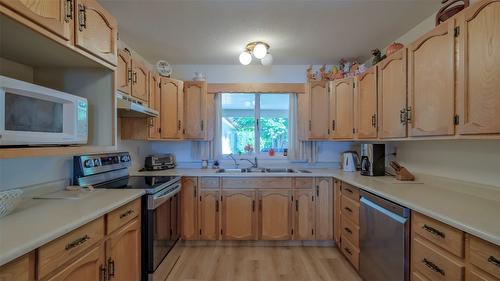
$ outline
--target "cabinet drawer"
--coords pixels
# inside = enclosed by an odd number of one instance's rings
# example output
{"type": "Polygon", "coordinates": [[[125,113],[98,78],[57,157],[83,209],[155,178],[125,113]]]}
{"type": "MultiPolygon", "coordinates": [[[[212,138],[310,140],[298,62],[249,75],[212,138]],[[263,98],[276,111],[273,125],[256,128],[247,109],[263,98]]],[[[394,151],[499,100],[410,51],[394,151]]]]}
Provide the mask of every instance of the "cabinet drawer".
{"type": "Polygon", "coordinates": [[[222,178],[222,184],[224,189],[253,189],[257,188],[258,189],[262,188],[269,189],[282,189],[280,188],[291,189],[292,187],[292,177],[284,178],[252,178],[242,177],[240,178],[222,178]]]}
{"type": "Polygon", "coordinates": [[[344,182],[342,182],[341,186],[342,194],[347,197],[357,202],[359,201],[359,197],[360,197],[358,188],[344,182]]]}
{"type": "Polygon", "coordinates": [[[466,281],[498,281],[499,279],[494,278],[489,275],[478,270],[474,268],[468,268],[467,271],[466,281]]]}
{"type": "Polygon", "coordinates": [[[413,212],[412,223],[412,228],[413,232],[418,234],[446,250],[447,250],[459,257],[464,257],[464,234],[463,232],[445,224],[415,212],[413,212]]]}
{"type": "Polygon", "coordinates": [[[140,199],[136,199],[136,200],[125,205],[111,212],[107,216],[107,234],[109,234],[127,223],[136,217],[141,214],[141,203],[140,199]]]}
{"type": "Polygon", "coordinates": [[[298,189],[306,189],[313,188],[314,186],[314,179],[312,178],[295,178],[295,188],[298,189]]]}
{"type": "Polygon", "coordinates": [[[348,219],[343,218],[342,216],[342,236],[343,240],[345,238],[349,240],[353,245],[354,246],[359,249],[359,226],[356,225],[348,219]]]}
{"type": "Polygon", "coordinates": [[[420,272],[426,277],[431,280],[449,280],[458,281],[464,279],[464,264],[452,255],[440,249],[436,246],[416,236],[412,241],[412,261],[411,268],[420,272]]]}
{"type": "Polygon", "coordinates": [[[359,226],[359,203],[354,201],[343,195],[342,194],[341,203],[341,210],[343,219],[346,218],[350,219],[353,223],[359,226]]]}
{"type": "Polygon", "coordinates": [[[356,269],[357,270],[359,270],[359,250],[346,239],[342,239],[341,242],[341,250],[342,252],[349,261],[356,269]]]}
{"type": "Polygon", "coordinates": [[[500,279],[500,247],[492,244],[481,239],[472,236],[468,236],[469,241],[468,250],[469,262],[474,265],[495,277],[500,279]]]}
{"type": "Polygon", "coordinates": [[[429,279],[425,278],[421,273],[417,272],[413,271],[415,272],[412,272],[411,281],[429,281],[429,279]]]}
{"type": "Polygon", "coordinates": [[[104,219],[101,217],[51,242],[39,248],[38,253],[38,277],[41,279],[65,263],[79,255],[84,251],[88,249],[93,245],[102,240],[104,236],[104,219]]]}
{"type": "Polygon", "coordinates": [[[200,177],[200,182],[199,184],[201,189],[218,189],[220,186],[220,182],[218,177],[202,177],[201,179],[200,177]]]}

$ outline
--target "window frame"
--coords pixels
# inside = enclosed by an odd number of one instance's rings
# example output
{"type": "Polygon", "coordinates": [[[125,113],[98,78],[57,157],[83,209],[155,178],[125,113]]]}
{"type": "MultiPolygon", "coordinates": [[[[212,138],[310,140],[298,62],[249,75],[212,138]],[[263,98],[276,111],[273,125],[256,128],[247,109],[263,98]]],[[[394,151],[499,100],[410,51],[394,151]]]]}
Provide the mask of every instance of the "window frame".
{"type": "MultiPolygon", "coordinates": [[[[267,152],[260,152],[260,130],[261,108],[260,99],[261,95],[274,94],[284,95],[288,95],[290,100],[291,93],[273,93],[275,92],[267,93],[262,93],[254,92],[256,93],[246,92],[238,93],[230,92],[225,93],[220,93],[221,95],[228,94],[251,94],[255,96],[254,116],[255,120],[254,125],[255,138],[254,151],[253,153],[243,154],[232,154],[234,155],[250,157],[256,157],[263,160],[284,160],[288,158],[288,156],[285,156],[281,153],[274,156],[269,156],[267,152]]],[[[290,122],[287,129],[288,138],[289,142],[291,137],[290,132],[290,122]]],[[[290,106],[288,109],[288,120],[290,120],[290,106]]],[[[223,154],[222,152],[222,158],[230,154],[223,154]]],[[[221,119],[225,117],[221,115],[221,119]]],[[[218,138],[222,138],[219,134],[218,138]]],[[[223,110],[222,106],[220,110],[223,110]]]]}

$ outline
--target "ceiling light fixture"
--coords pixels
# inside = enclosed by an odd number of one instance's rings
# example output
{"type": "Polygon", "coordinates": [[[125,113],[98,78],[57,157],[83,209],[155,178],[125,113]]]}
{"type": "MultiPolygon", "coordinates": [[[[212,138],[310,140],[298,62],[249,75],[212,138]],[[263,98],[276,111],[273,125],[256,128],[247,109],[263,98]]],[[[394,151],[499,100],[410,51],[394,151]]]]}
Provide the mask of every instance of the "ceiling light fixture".
{"type": "Polygon", "coordinates": [[[240,54],[239,59],[240,63],[244,65],[250,64],[252,60],[252,54],[256,58],[261,60],[262,65],[271,65],[273,61],[273,57],[269,52],[270,47],[267,43],[263,42],[252,42],[247,44],[244,51],[240,54]]]}

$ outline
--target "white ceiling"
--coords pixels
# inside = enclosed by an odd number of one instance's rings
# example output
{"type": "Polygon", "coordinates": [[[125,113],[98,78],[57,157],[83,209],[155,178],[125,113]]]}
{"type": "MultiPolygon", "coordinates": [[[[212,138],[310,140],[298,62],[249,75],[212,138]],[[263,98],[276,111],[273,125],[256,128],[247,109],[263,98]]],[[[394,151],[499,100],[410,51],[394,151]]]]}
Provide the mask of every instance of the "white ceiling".
{"type": "Polygon", "coordinates": [[[119,37],[152,63],[163,58],[173,64],[239,64],[238,56],[248,42],[261,40],[270,44],[275,65],[297,64],[335,64],[341,57],[352,58],[359,57],[362,61],[370,57],[370,49],[387,45],[437,10],[440,0],[102,0],[100,1],[119,21],[119,37]]]}

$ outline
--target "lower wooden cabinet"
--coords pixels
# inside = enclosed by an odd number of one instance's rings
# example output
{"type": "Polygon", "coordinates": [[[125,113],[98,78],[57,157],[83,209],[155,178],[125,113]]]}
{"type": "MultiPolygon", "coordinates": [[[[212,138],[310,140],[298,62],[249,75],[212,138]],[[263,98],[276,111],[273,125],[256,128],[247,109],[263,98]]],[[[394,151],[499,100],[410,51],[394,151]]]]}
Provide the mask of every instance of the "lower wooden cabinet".
{"type": "Polygon", "coordinates": [[[20,281],[31,281],[35,280],[35,253],[33,252],[23,256],[0,267],[0,281],[9,281],[13,280],[20,281]]]}
{"type": "Polygon", "coordinates": [[[125,281],[131,281],[140,280],[141,270],[141,222],[139,219],[135,219],[112,234],[106,242],[106,252],[107,256],[106,260],[108,280],[125,281]]]}
{"type": "Polygon", "coordinates": [[[291,225],[292,219],[291,204],[292,190],[282,190],[279,189],[275,190],[259,190],[259,240],[291,240],[291,225]]]}
{"type": "Polygon", "coordinates": [[[185,240],[195,240],[199,238],[199,230],[197,224],[197,217],[198,213],[197,209],[198,205],[197,200],[197,184],[198,179],[195,177],[186,177],[182,179],[181,200],[181,220],[182,238],[185,240]]]}
{"type": "Polygon", "coordinates": [[[294,190],[294,201],[295,217],[293,240],[314,240],[315,238],[315,189],[305,189],[303,190],[294,190]]]}
{"type": "Polygon", "coordinates": [[[466,280],[500,280],[500,247],[471,235],[466,235],[466,246],[467,274],[466,280]]]}
{"type": "Polygon", "coordinates": [[[105,257],[105,251],[104,244],[101,243],[96,247],[84,254],[64,268],[53,276],[44,280],[51,281],[65,281],[69,280],[74,281],[102,281],[106,280],[107,274],[106,270],[105,257]]]}
{"type": "Polygon", "coordinates": [[[205,190],[203,189],[199,191],[198,215],[199,235],[199,240],[218,240],[220,231],[219,221],[220,199],[220,193],[218,189],[214,190],[210,189],[205,190]]]}
{"type": "Polygon", "coordinates": [[[333,200],[334,198],[333,193],[332,178],[315,178],[316,186],[316,205],[315,203],[316,210],[315,225],[316,233],[315,240],[333,240],[333,223],[334,219],[333,214],[333,200]]]}
{"type": "Polygon", "coordinates": [[[333,208],[334,210],[334,239],[338,247],[340,245],[341,231],[341,181],[334,179],[334,184],[333,188],[334,198],[333,208]]]}
{"type": "Polygon", "coordinates": [[[257,236],[256,217],[257,219],[256,200],[256,190],[240,190],[236,189],[234,190],[222,190],[222,239],[227,240],[255,240],[257,236]]]}

